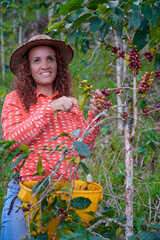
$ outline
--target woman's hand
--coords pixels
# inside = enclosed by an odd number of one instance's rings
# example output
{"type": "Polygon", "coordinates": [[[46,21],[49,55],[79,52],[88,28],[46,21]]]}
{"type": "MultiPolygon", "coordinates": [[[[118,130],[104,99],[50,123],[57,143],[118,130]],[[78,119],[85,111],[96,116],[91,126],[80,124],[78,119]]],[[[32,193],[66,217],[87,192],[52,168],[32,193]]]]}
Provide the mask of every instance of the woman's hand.
{"type": "MultiPolygon", "coordinates": [[[[91,105],[90,103],[90,108],[92,112],[94,115],[98,115],[99,113],[103,111],[103,109],[104,109],[102,104],[96,101],[95,100],[93,97],[91,100],[90,98],[91,105]]],[[[97,90],[95,91],[98,95],[102,95],[101,91],[99,89],[95,89],[97,90]]]]}
{"type": "Polygon", "coordinates": [[[61,97],[55,100],[50,103],[52,108],[54,112],[58,111],[63,112],[70,111],[74,105],[75,106],[78,108],[79,107],[78,104],[78,100],[75,99],[71,97],[62,96],[64,97],[61,97]]]}

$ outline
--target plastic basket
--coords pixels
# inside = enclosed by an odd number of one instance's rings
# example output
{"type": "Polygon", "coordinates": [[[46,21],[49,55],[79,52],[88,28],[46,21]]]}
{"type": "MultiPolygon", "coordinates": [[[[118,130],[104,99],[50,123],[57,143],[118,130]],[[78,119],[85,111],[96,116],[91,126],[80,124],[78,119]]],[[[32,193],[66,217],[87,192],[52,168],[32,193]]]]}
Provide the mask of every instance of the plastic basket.
{"type": "MultiPolygon", "coordinates": [[[[74,188],[72,196],[72,199],[78,197],[84,197],[90,199],[91,203],[89,207],[81,210],[82,209],[76,209],[72,207],[77,213],[80,217],[83,223],[88,223],[94,218],[86,212],[90,212],[88,211],[96,212],[98,206],[99,200],[103,198],[103,193],[102,195],[103,188],[99,185],[96,183],[92,182],[88,182],[77,180],[75,180],[74,184],[74,188]]],[[[18,198],[23,202],[31,202],[32,198],[31,191],[33,187],[37,182],[38,181],[27,181],[25,182],[21,182],[20,185],[20,191],[18,195],[18,198]]],[[[56,217],[51,220],[48,224],[48,235],[49,239],[52,239],[56,232],[56,229],[59,222],[58,218],[56,217]]],[[[56,186],[58,189],[64,187],[67,183],[68,185],[68,181],[64,180],[62,180],[58,182],[56,186]]],[[[55,195],[60,194],[62,195],[64,193],[61,191],[57,191],[56,194],[53,194],[53,198],[55,195]]],[[[37,200],[36,196],[33,200],[32,205],[36,204],[37,200]]],[[[69,197],[65,194],[62,198],[66,200],[66,202],[69,197]]],[[[58,240],[59,238],[57,237],[54,239],[58,240]]]]}

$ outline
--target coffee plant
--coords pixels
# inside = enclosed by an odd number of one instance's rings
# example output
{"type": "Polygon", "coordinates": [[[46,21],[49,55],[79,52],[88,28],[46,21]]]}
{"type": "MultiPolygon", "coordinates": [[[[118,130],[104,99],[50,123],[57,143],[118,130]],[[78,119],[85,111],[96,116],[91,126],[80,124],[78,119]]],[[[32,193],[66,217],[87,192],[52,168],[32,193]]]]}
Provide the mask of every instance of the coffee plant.
{"type": "Polygon", "coordinates": [[[143,106],[142,99],[146,99],[148,93],[154,80],[159,77],[160,60],[159,43],[159,27],[158,23],[160,18],[159,6],[159,2],[151,1],[135,2],[137,1],[109,1],[105,0],[99,1],[83,1],[70,0],[64,4],[56,6],[55,12],[56,18],[60,17],[64,21],[60,20],[57,24],[57,19],[51,23],[46,31],[50,33],[55,37],[59,36],[63,32],[63,36],[67,43],[73,44],[77,50],[80,49],[85,53],[95,44],[95,49],[102,48],[111,53],[113,60],[106,70],[106,75],[110,74],[113,64],[117,63],[117,76],[120,75],[120,69],[124,68],[127,69],[123,73],[122,79],[117,78],[117,84],[114,89],[109,89],[106,85],[102,90],[102,95],[97,96],[95,90],[90,91],[89,86],[88,87],[81,82],[80,86],[83,91],[79,99],[80,105],[80,109],[82,109],[87,98],[94,95],[97,103],[102,102],[106,108],[105,112],[113,108],[112,102],[109,98],[112,91],[117,95],[117,117],[124,123],[123,130],[124,135],[126,176],[125,179],[125,189],[126,207],[125,211],[126,217],[125,238],[128,239],[133,233],[133,162],[134,142],[136,138],[139,116],[145,115],[147,118],[150,113],[157,112],[158,108],[154,107],[143,106]],[[115,36],[116,41],[116,45],[111,44],[109,40],[110,36],[115,36]],[[148,72],[143,70],[147,60],[148,62],[148,72]],[[120,66],[120,60],[122,58],[124,62],[121,61],[124,65],[120,66]],[[124,41],[119,41],[119,46],[117,38],[120,38],[124,41]],[[149,49],[142,49],[148,45],[149,49]],[[141,79],[139,83],[140,76],[141,79]]]}

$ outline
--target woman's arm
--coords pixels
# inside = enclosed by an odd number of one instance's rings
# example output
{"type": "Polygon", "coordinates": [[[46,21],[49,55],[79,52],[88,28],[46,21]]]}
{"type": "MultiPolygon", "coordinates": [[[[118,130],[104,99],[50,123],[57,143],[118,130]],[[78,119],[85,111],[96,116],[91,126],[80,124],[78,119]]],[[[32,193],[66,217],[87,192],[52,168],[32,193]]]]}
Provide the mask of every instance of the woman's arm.
{"type": "Polygon", "coordinates": [[[15,140],[21,143],[28,145],[40,134],[42,130],[45,126],[50,120],[51,114],[53,114],[53,111],[49,103],[43,104],[43,105],[39,107],[39,109],[31,114],[26,118],[25,117],[25,113],[19,98],[15,92],[15,91],[7,95],[4,102],[2,112],[2,116],[1,118],[2,122],[3,134],[3,138],[7,140],[15,140]]]}

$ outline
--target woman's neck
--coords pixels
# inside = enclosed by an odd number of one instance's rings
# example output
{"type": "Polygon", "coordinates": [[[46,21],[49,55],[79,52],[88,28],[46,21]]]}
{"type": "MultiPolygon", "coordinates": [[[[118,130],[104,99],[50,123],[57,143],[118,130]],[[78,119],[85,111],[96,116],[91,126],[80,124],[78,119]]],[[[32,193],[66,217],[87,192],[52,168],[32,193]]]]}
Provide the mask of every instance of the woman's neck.
{"type": "Polygon", "coordinates": [[[42,86],[38,86],[37,88],[39,92],[49,97],[53,97],[54,91],[53,92],[53,87],[44,86],[40,87],[42,86]]]}

